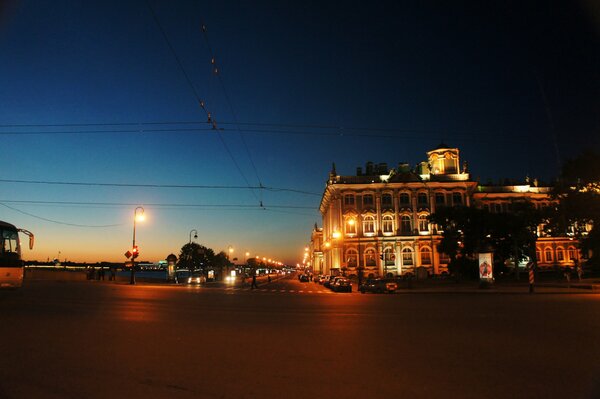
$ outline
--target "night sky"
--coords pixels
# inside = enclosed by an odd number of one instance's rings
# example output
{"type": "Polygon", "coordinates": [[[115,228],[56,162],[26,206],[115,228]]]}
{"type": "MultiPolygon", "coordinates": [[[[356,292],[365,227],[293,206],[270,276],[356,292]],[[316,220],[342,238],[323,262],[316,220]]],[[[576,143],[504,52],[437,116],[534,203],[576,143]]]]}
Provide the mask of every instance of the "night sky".
{"type": "Polygon", "coordinates": [[[459,147],[473,177],[485,183],[488,179],[536,177],[549,182],[557,173],[559,162],[579,154],[584,148],[600,148],[600,6],[592,1],[538,2],[323,2],[71,1],[0,1],[0,218],[36,233],[38,246],[23,257],[42,261],[56,257],[76,261],[124,261],[123,253],[131,246],[134,207],[143,205],[148,220],[136,226],[141,260],[158,261],[188,242],[190,229],[198,230],[198,242],[220,251],[231,245],[241,260],[246,252],[295,264],[300,259],[315,222],[321,223],[317,208],[332,162],[343,176],[352,174],[367,161],[417,164],[440,142],[459,147]],[[211,129],[205,110],[215,119],[217,130],[211,129]]]}

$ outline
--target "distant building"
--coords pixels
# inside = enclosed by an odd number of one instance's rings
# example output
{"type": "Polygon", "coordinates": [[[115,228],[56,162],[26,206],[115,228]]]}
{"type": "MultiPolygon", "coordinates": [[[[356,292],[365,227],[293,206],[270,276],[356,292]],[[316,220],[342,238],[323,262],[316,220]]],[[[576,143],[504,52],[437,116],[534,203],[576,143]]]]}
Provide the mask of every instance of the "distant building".
{"type": "MultiPolygon", "coordinates": [[[[549,196],[550,188],[531,185],[510,185],[484,186],[471,179],[465,164],[461,167],[459,150],[443,144],[427,153],[428,161],[422,162],[412,170],[408,164],[402,163],[390,170],[385,163],[376,164],[367,162],[364,172],[360,166],[354,176],[339,176],[333,165],[320,205],[323,224],[322,230],[315,226],[311,238],[311,262],[314,273],[333,274],[344,272],[349,276],[356,275],[361,268],[365,277],[378,276],[394,276],[415,273],[420,266],[430,274],[441,274],[447,271],[449,258],[436,250],[441,238],[435,226],[428,222],[428,217],[440,207],[455,206],[474,206],[487,209],[491,212],[510,212],[512,202],[526,198],[538,207],[549,206],[553,201],[549,196]]],[[[578,258],[577,242],[568,237],[544,237],[540,228],[538,244],[538,262],[539,266],[570,265],[578,258]]]]}

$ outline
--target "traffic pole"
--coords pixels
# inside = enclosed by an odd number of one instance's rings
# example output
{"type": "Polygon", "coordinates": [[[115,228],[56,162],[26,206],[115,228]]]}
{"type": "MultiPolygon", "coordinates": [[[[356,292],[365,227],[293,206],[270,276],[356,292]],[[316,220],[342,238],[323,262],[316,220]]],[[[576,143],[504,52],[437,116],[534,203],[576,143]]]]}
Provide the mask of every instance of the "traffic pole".
{"type": "Polygon", "coordinates": [[[528,272],[529,274],[529,292],[530,294],[534,293],[534,281],[535,283],[534,276],[534,271],[533,264],[531,264],[530,263],[528,272]]]}

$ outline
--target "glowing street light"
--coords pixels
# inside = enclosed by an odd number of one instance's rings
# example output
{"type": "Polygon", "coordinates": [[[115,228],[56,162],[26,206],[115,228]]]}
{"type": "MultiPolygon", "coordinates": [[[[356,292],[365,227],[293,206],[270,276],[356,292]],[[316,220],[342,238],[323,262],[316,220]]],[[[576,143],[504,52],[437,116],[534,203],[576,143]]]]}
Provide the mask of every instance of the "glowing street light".
{"type": "Polygon", "coordinates": [[[135,258],[139,255],[139,251],[136,245],[136,221],[145,221],[144,208],[140,206],[135,208],[134,212],[133,229],[133,244],[132,248],[133,253],[132,258],[131,273],[130,284],[135,284],[135,258]]]}

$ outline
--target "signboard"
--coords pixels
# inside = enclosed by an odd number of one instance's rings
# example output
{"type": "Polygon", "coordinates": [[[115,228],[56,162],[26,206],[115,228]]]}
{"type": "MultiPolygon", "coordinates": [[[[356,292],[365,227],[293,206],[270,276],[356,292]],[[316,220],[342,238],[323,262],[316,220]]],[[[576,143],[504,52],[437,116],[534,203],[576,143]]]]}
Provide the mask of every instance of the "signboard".
{"type": "Polygon", "coordinates": [[[493,280],[493,264],[492,255],[491,251],[486,253],[479,253],[479,276],[480,280],[489,281],[493,280]]]}

